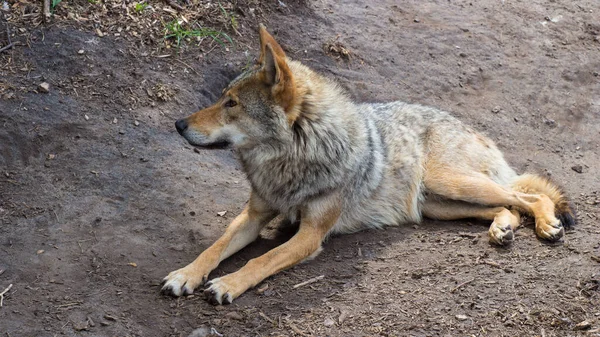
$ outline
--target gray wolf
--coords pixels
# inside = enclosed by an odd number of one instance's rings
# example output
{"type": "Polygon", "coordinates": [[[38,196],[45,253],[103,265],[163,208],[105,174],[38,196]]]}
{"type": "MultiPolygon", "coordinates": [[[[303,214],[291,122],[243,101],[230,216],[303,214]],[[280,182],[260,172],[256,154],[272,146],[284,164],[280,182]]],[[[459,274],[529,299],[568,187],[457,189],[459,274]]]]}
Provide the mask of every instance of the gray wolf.
{"type": "Polygon", "coordinates": [[[493,142],[447,113],[434,108],[400,102],[370,104],[356,103],[333,81],[318,74],[302,64],[287,57],[281,47],[261,24],[260,31],[261,52],[257,64],[232,81],[215,104],[176,122],[177,131],[192,145],[200,147],[215,147],[230,143],[235,149],[251,186],[249,202],[240,215],[235,218],[218,240],[188,265],[172,272],[164,280],[163,292],[177,296],[189,294],[202,285],[207,299],[214,304],[230,303],[247,290],[271,275],[319,254],[323,240],[330,235],[421,221],[423,217],[445,220],[476,218],[492,221],[488,237],[493,244],[508,245],[514,240],[514,232],[520,224],[520,213],[534,216],[536,236],[551,241],[562,239],[565,228],[574,224],[574,214],[564,193],[547,179],[531,174],[518,175],[506,162],[503,155],[493,142]],[[290,240],[248,263],[238,271],[206,282],[210,273],[218,264],[256,239],[261,229],[279,214],[299,224],[298,231],[290,240]]]}

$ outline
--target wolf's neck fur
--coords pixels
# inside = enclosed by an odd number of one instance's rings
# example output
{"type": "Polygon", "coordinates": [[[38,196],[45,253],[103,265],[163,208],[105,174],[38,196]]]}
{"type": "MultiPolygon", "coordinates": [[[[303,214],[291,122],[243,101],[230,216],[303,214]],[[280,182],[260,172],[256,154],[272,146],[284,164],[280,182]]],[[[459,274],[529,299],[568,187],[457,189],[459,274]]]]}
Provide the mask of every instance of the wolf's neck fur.
{"type": "Polygon", "coordinates": [[[372,160],[372,122],[366,120],[364,116],[357,111],[358,107],[346,96],[338,85],[298,63],[290,61],[290,68],[294,71],[298,94],[301,95],[297,109],[297,116],[292,124],[283,123],[280,132],[269,142],[249,148],[238,150],[243,167],[255,193],[282,212],[291,211],[290,207],[299,207],[306,201],[324,194],[343,189],[353,174],[363,173],[373,163],[364,163],[372,160]]]}

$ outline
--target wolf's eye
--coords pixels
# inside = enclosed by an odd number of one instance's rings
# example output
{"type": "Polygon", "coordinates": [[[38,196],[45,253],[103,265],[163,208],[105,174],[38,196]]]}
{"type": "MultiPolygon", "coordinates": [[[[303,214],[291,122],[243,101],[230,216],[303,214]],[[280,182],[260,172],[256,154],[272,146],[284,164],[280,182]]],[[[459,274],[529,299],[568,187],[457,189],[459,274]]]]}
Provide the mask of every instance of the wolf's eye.
{"type": "Polygon", "coordinates": [[[230,107],[235,107],[238,103],[236,101],[229,99],[231,100],[226,101],[224,105],[227,107],[232,108],[230,107]]]}

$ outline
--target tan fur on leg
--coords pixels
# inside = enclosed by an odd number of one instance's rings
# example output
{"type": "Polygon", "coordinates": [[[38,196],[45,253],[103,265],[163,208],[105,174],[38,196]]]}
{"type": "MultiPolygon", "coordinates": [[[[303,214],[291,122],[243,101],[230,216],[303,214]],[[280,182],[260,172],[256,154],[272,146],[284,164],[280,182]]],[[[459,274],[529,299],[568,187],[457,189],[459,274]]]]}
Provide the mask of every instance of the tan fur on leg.
{"type": "Polygon", "coordinates": [[[515,210],[510,211],[504,207],[492,207],[453,200],[437,200],[430,198],[425,201],[422,209],[423,215],[429,218],[441,220],[454,220],[468,218],[475,218],[487,220],[494,220],[491,225],[489,231],[490,242],[501,245],[506,245],[511,243],[514,239],[514,233],[520,224],[520,214],[515,210]]]}
{"type": "Polygon", "coordinates": [[[185,267],[172,272],[163,280],[164,284],[161,291],[176,296],[190,294],[199,286],[205,283],[209,273],[217,267],[219,263],[235,253],[256,239],[264,226],[277,215],[276,213],[269,209],[262,200],[253,195],[250,199],[248,206],[232,222],[227,228],[225,232],[216,242],[203,252],[191,263],[185,267]]]}
{"type": "Polygon", "coordinates": [[[257,258],[250,260],[246,265],[236,272],[210,281],[205,293],[211,303],[217,304],[230,303],[249,288],[253,287],[266,278],[280,271],[288,268],[302,261],[318,251],[324,238],[337,220],[341,212],[341,208],[337,199],[331,200],[314,202],[301,212],[302,219],[299,230],[289,241],[277,247],[257,258]]]}
{"type": "Polygon", "coordinates": [[[451,168],[446,167],[438,171],[426,172],[425,181],[426,188],[436,194],[452,199],[492,206],[516,206],[535,216],[536,222],[536,233],[542,238],[549,240],[559,240],[564,234],[564,230],[555,215],[554,204],[547,195],[539,194],[525,194],[500,185],[483,175],[474,172],[473,176],[453,173],[451,168]]]}

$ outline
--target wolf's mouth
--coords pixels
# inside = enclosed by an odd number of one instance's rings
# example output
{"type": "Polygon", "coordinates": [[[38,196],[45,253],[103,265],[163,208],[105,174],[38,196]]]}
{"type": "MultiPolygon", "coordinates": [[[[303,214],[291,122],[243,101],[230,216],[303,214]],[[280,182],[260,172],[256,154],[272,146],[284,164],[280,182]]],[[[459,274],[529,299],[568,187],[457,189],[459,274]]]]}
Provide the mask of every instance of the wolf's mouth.
{"type": "Polygon", "coordinates": [[[212,143],[199,145],[188,141],[190,145],[194,146],[195,148],[212,150],[213,149],[225,149],[229,147],[230,147],[231,143],[227,141],[219,141],[212,143]]]}

